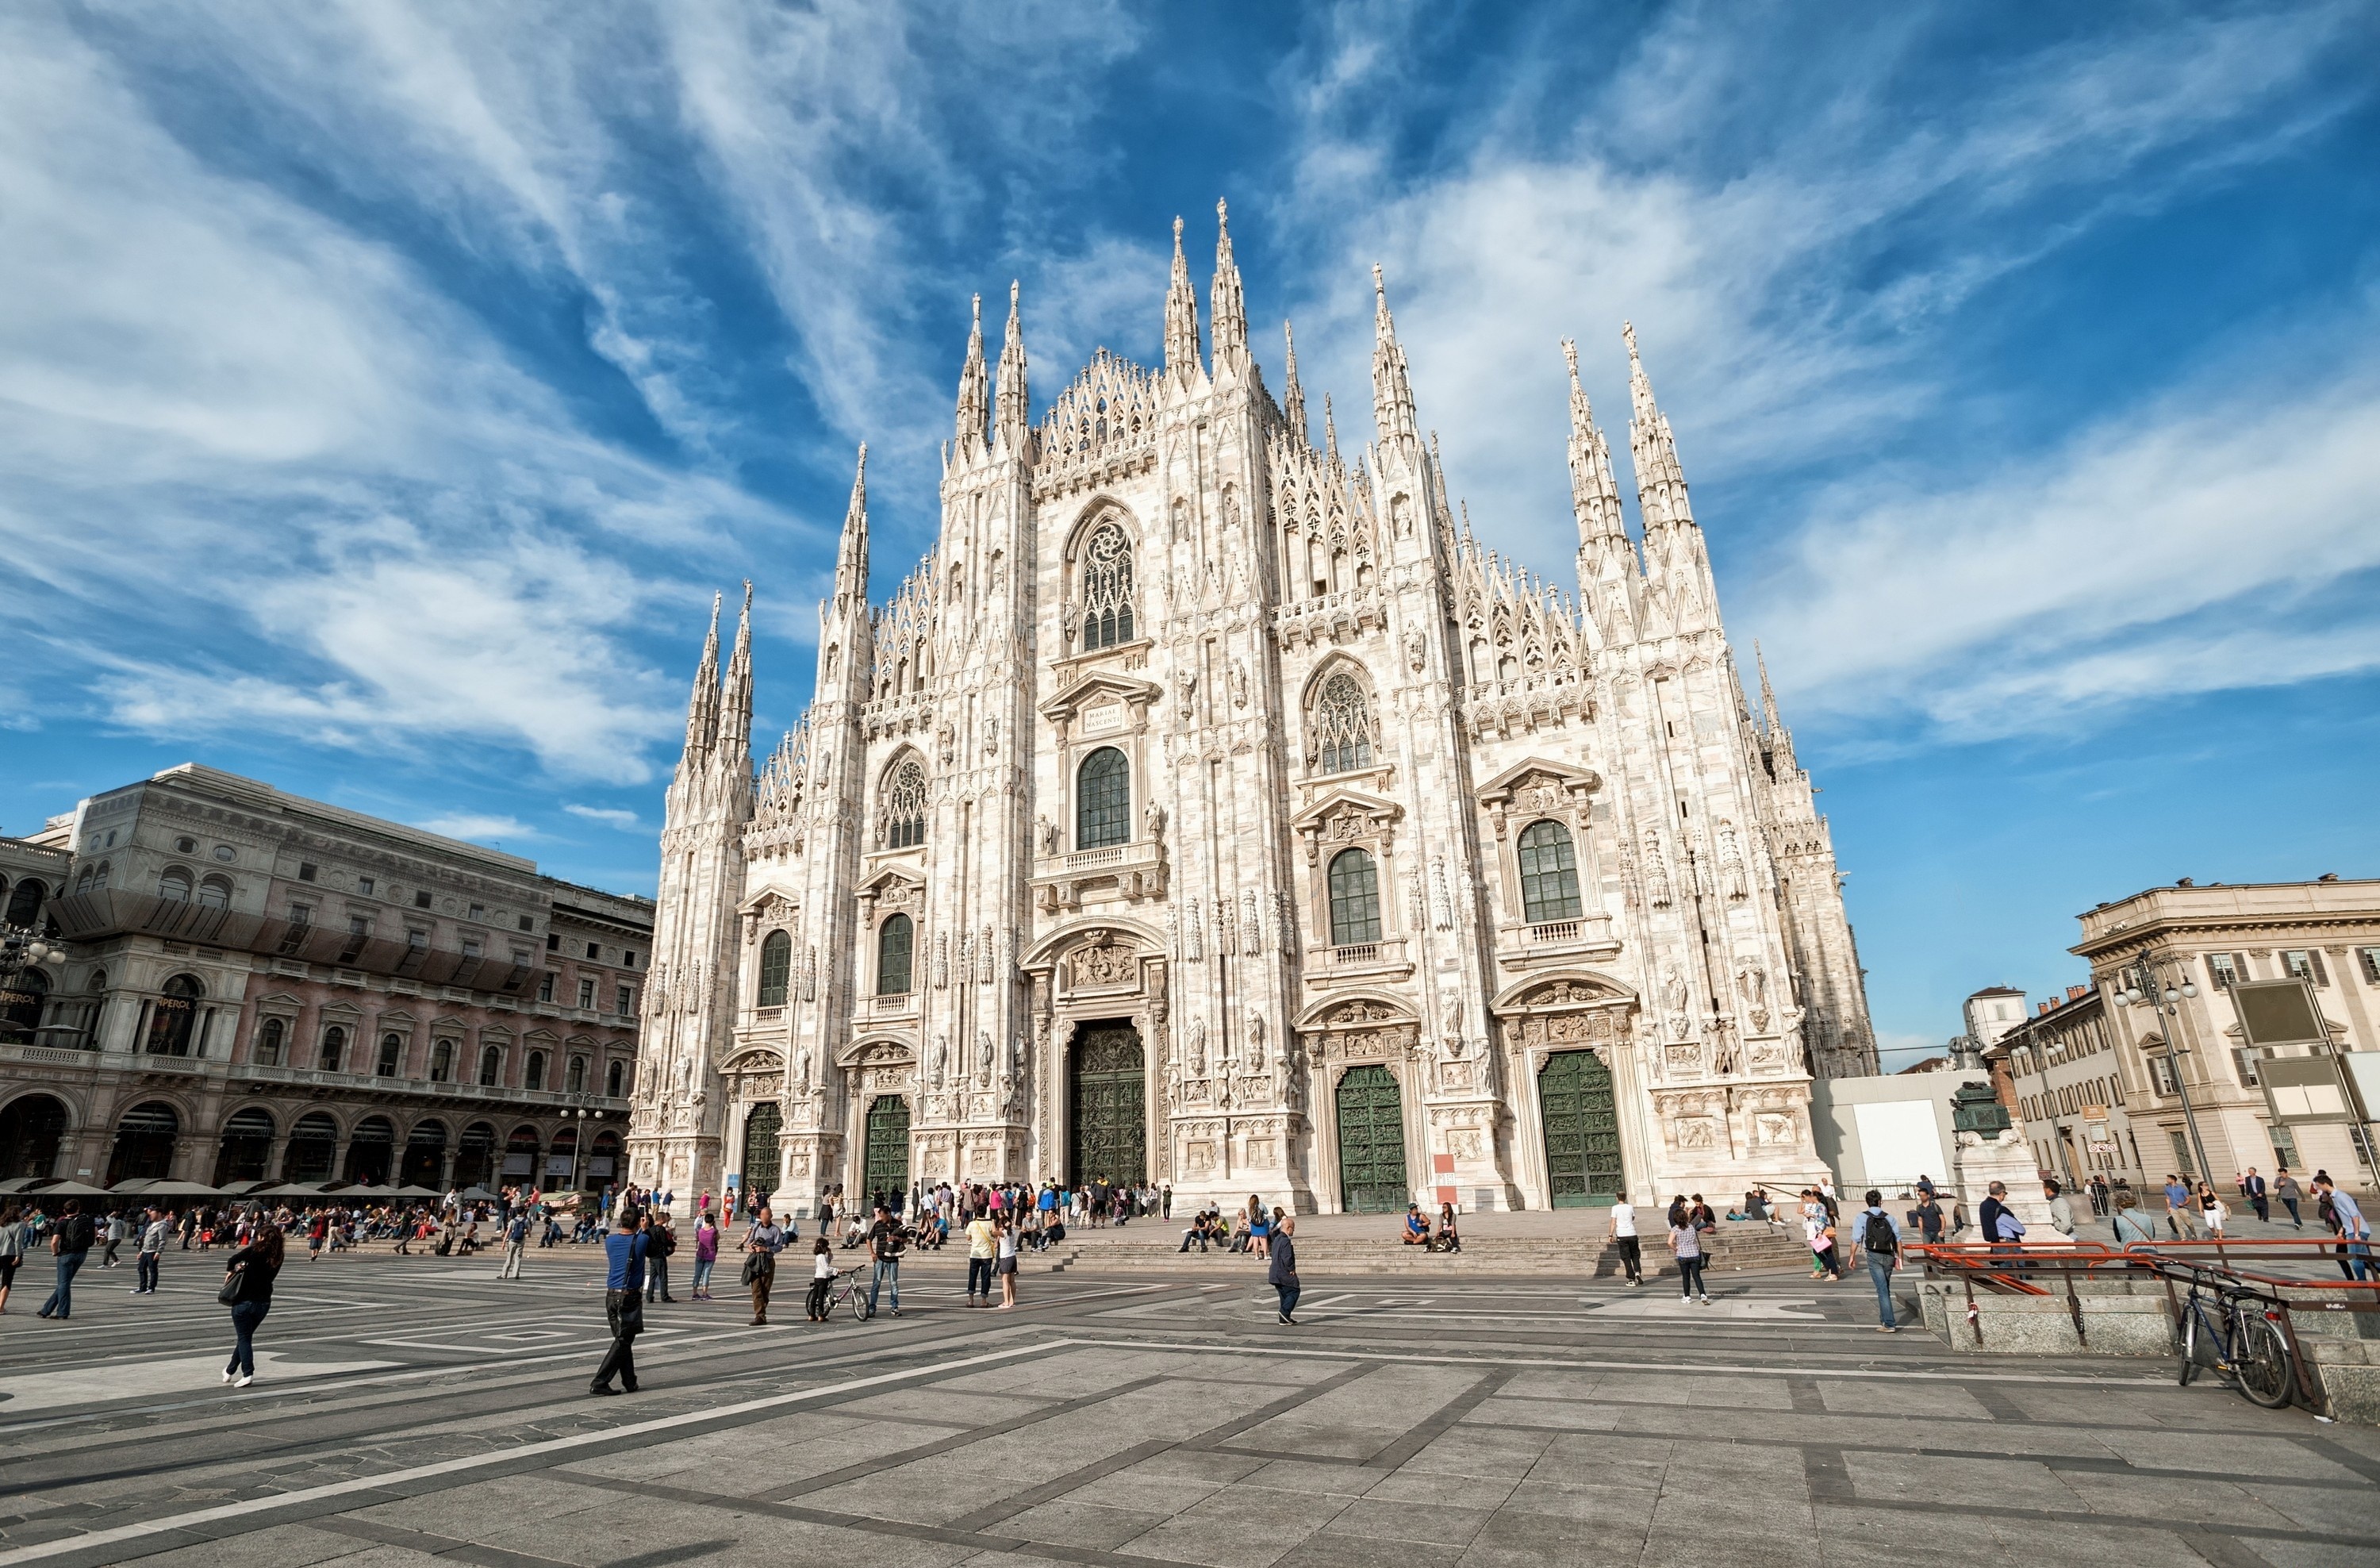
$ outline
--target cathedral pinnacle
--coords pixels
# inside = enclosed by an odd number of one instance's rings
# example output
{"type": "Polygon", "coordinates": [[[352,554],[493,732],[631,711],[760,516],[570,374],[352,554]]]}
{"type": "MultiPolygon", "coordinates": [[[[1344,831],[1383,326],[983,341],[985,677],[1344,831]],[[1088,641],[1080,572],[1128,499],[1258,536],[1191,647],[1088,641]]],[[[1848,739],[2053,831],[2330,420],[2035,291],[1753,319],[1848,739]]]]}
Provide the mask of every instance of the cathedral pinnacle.
{"type": "Polygon", "coordinates": [[[719,715],[719,620],[722,598],[715,592],[708,635],[689,700],[685,755],[691,759],[709,755],[716,744],[719,715]]]}
{"type": "Polygon", "coordinates": [[[1622,334],[1630,359],[1632,407],[1630,440],[1643,519],[1646,529],[1693,522],[1685,484],[1669,422],[1658,409],[1640,358],[1633,323],[1623,322],[1622,334]]]}
{"type": "Polygon", "coordinates": [[[1574,340],[1561,339],[1570,382],[1570,425],[1569,465],[1572,480],[1574,511],[1583,547],[1588,541],[1625,535],[1621,504],[1604,436],[1594,422],[1590,403],[1581,383],[1574,340]]]}
{"type": "Polygon", "coordinates": [[[1334,469],[1341,466],[1338,439],[1330,395],[1325,393],[1325,449],[1330,463],[1334,469]]]}
{"type": "Polygon", "coordinates": [[[973,297],[973,322],[967,352],[959,384],[956,410],[956,444],[963,460],[985,441],[989,412],[988,381],[981,321],[981,298],[979,293],[973,297]]]}
{"type": "Polygon", "coordinates": [[[845,613],[864,613],[867,598],[868,573],[868,544],[865,474],[867,447],[864,442],[858,447],[856,468],[838,553],[835,585],[835,610],[845,613]]]}
{"type": "Polygon", "coordinates": [[[1795,768],[1791,736],[1781,717],[1765,662],[1765,654],[1759,642],[1755,639],[1755,661],[1759,677],[1763,714],[1763,728],[1769,742],[1776,771],[1781,773],[1795,768]]]}
{"type": "Polygon", "coordinates": [[[751,648],[752,583],[747,579],[744,585],[744,598],[733,651],[726,672],[716,748],[723,765],[749,772],[753,687],[751,648]]]}
{"type": "Polygon", "coordinates": [[[1022,336],[1018,284],[1012,280],[1011,305],[998,375],[996,439],[1014,456],[1025,456],[1030,419],[1026,359],[1022,336]]]}
{"type": "Polygon", "coordinates": [[[1199,347],[1196,305],[1182,245],[1184,221],[1177,216],[1172,226],[1174,242],[1171,279],[1166,302],[1164,349],[1166,371],[1171,374],[1189,378],[1198,370],[1199,347]]]}
{"type": "Polygon", "coordinates": [[[1282,407],[1285,419],[1302,445],[1309,441],[1305,403],[1297,372],[1293,336],[1290,322],[1285,320],[1283,325],[1286,357],[1284,376],[1285,380],[1282,407]]]}
{"type": "Polygon", "coordinates": [[[1210,293],[1211,346],[1215,363],[1219,368],[1228,360],[1237,367],[1245,362],[1247,334],[1242,279],[1233,257],[1228,225],[1227,204],[1220,199],[1217,204],[1218,232],[1216,269],[1210,293]]]}
{"type": "Polygon", "coordinates": [[[1375,415],[1378,435],[1384,444],[1392,439],[1417,440],[1414,403],[1404,355],[1396,337],[1393,321],[1387,303],[1381,266],[1376,262],[1373,267],[1376,294],[1376,343],[1373,373],[1375,395],[1375,415]]]}

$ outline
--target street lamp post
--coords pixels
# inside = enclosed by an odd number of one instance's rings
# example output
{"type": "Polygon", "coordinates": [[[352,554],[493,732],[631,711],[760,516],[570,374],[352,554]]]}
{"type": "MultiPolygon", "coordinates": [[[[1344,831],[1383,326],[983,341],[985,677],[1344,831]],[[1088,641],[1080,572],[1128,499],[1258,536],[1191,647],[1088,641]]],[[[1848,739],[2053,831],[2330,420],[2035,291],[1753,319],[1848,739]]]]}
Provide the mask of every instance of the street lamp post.
{"type": "Polygon", "coordinates": [[[2192,1145],[2195,1150],[2201,1181],[2212,1181],[2212,1173],[2180,1064],[2176,1047],[2180,1001],[2196,998],[2199,991],[2186,970],[2178,964],[2173,966],[2174,978],[2160,978],[2160,967],[2153,954],[2144,947],[2131,975],[2118,990],[2118,998],[2130,1007],[2146,1006],[2166,1015],[2163,1029],[2165,1059],[2181,1105],[2192,1145]]]}

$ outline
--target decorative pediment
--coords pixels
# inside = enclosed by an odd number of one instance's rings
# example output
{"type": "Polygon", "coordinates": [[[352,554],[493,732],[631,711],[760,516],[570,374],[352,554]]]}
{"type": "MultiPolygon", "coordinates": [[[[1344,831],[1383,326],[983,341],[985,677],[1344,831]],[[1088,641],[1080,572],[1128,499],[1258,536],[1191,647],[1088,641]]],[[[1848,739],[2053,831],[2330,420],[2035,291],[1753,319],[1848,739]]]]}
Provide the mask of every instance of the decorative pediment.
{"type": "Polygon", "coordinates": [[[781,1075],[783,1070],[783,1055],[774,1050],[755,1048],[738,1051],[722,1065],[721,1071],[727,1075],[752,1075],[756,1074],[781,1075]]]}
{"type": "Polygon", "coordinates": [[[1327,999],[1306,1009],[1299,1017],[1297,1027],[1302,1029],[1331,1029],[1350,1027],[1373,1027],[1395,1024],[1418,1025],[1418,1020],[1409,1006],[1398,1000],[1380,994],[1339,995],[1327,999]]]}
{"type": "Polygon", "coordinates": [[[923,881],[901,866],[886,866],[859,885],[857,892],[861,900],[883,910],[903,909],[923,910],[923,881]]]}
{"type": "Polygon", "coordinates": [[[295,1010],[303,1005],[298,998],[289,993],[276,991],[255,999],[260,1010],[272,1011],[295,1010]]]}
{"type": "Polygon", "coordinates": [[[1482,806],[1503,806],[1510,809],[1559,810],[1585,804],[1585,797],[1602,787],[1602,777],[1589,769],[1533,756],[1502,771],[1475,793],[1482,806]]]}
{"type": "Polygon", "coordinates": [[[523,1037],[525,1043],[533,1046],[552,1047],[559,1042],[559,1036],[551,1030],[541,1027],[528,1032],[523,1037]]]}
{"type": "Polygon", "coordinates": [[[1106,941],[1128,942],[1153,955],[1165,951],[1162,932],[1135,921],[1106,918],[1083,920],[1070,924],[1039,942],[1026,953],[1019,966],[1030,969],[1051,966],[1070,948],[1106,941]]]}
{"type": "Polygon", "coordinates": [[[838,1067],[900,1066],[916,1067],[918,1051],[913,1040],[898,1035],[875,1035],[859,1038],[835,1052],[834,1063],[838,1067]]]}
{"type": "Polygon", "coordinates": [[[1054,723],[1065,723],[1088,711],[1119,704],[1135,723],[1145,717],[1147,707],[1161,694],[1161,688],[1153,683],[1105,668],[1095,668],[1065,685],[1040,707],[1041,715],[1054,723]]]}
{"type": "Polygon", "coordinates": [[[798,912],[798,903],[776,888],[767,888],[751,895],[738,906],[740,915],[761,925],[791,924],[798,912]]]}
{"type": "Polygon", "coordinates": [[[1141,949],[1129,934],[1103,928],[1092,928],[1085,933],[1084,940],[1064,955],[1060,967],[1068,991],[1130,990],[1139,986],[1141,949]]]}
{"type": "Polygon", "coordinates": [[[1636,1003],[1635,991],[1604,976],[1586,971],[1572,971],[1555,975],[1533,977],[1513,984],[1493,1001],[1491,1010],[1498,1014],[1592,1006],[1609,1006],[1636,1003]]]}

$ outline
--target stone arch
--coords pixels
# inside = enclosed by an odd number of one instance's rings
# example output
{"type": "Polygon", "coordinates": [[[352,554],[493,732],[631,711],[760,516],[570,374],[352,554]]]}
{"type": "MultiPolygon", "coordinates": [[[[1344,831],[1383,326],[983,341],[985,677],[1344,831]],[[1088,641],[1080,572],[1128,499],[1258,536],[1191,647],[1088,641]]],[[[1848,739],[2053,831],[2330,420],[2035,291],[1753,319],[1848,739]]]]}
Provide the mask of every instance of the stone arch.
{"type": "Polygon", "coordinates": [[[70,1094],[44,1087],[27,1086],[0,1103],[0,1179],[25,1177],[47,1178],[55,1174],[58,1161],[83,1119],[81,1110],[70,1094]]]}

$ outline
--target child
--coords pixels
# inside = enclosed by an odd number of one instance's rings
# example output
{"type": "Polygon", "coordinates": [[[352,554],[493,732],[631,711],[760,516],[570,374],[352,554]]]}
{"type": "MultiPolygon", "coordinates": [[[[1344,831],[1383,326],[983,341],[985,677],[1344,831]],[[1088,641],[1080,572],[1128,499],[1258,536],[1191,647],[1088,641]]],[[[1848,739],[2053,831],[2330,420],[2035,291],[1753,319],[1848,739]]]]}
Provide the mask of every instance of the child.
{"type": "Polygon", "coordinates": [[[827,1299],[831,1283],[837,1272],[833,1261],[832,1238],[823,1230],[813,1244],[813,1276],[808,1299],[808,1315],[812,1321],[826,1321],[828,1317],[827,1299]]]}

